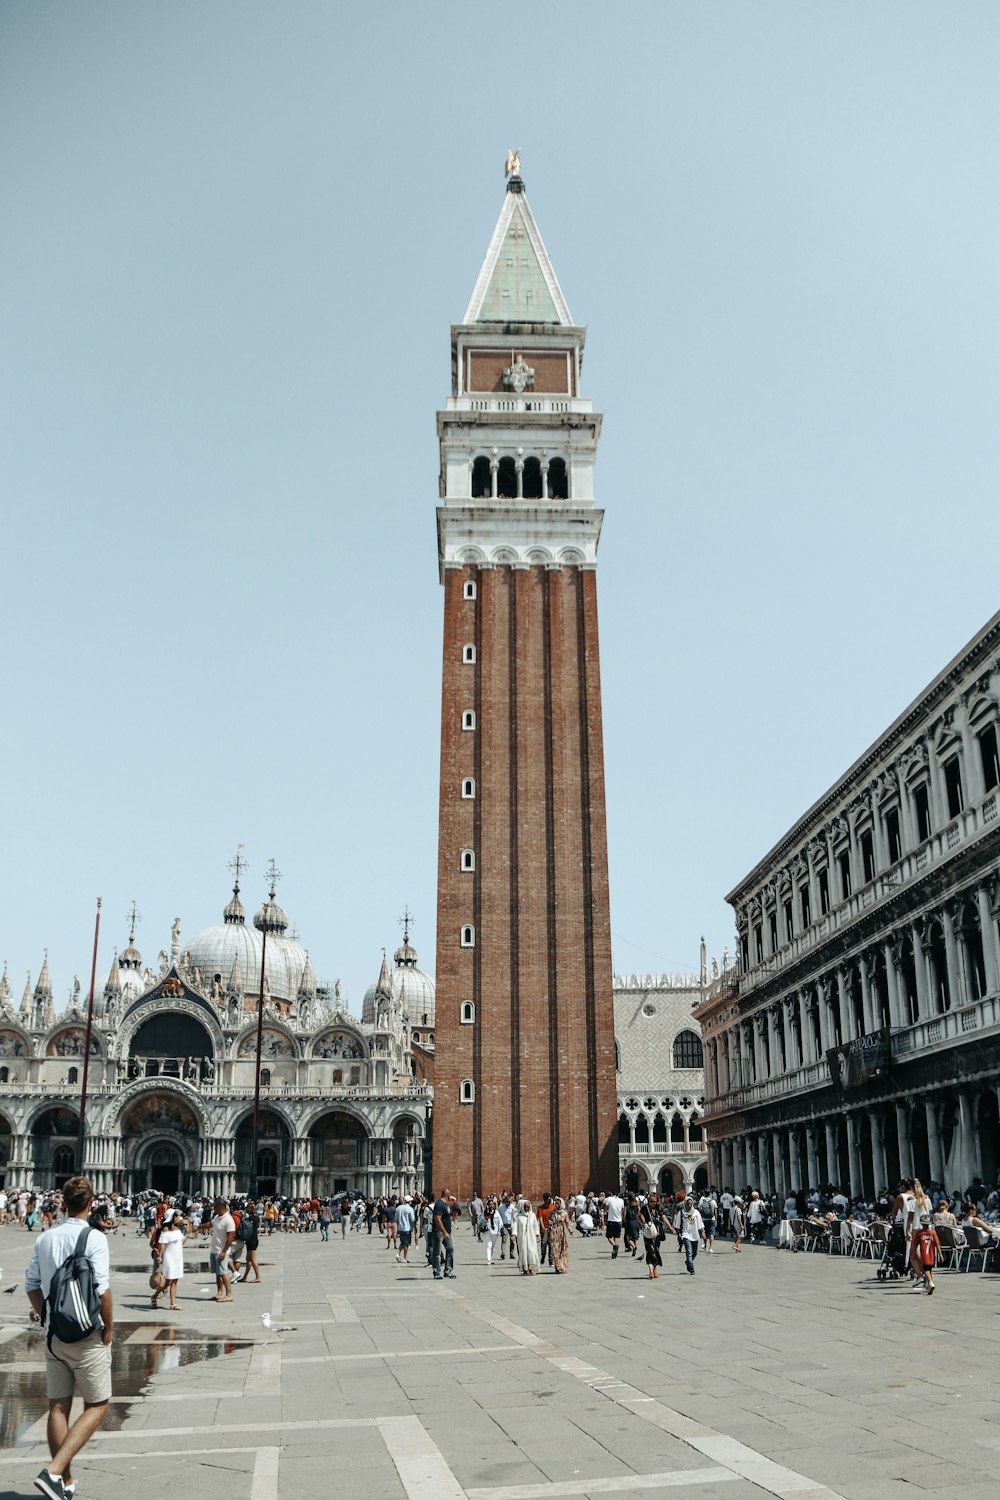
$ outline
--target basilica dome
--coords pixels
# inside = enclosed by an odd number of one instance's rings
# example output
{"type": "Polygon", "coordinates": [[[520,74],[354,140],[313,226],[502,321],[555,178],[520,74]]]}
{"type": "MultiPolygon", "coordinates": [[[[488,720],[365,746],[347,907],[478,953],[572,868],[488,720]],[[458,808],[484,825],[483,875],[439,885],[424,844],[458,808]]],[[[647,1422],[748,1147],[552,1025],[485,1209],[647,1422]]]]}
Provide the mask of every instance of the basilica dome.
{"type": "Polygon", "coordinates": [[[284,935],[288,925],[288,918],[281,908],[269,903],[254,917],[254,927],[247,926],[237,886],[232,899],[226,906],[221,924],[208,927],[183,944],[187,966],[199,969],[203,986],[207,991],[218,975],[223,985],[228,985],[235,960],[244,994],[256,996],[260,991],[262,929],[266,924],[265,989],[268,996],[295,1004],[307,960],[306,952],[295,940],[284,935]]]}
{"type": "MultiPolygon", "coordinates": [[[[394,953],[394,963],[390,976],[394,997],[404,1005],[411,1026],[433,1028],[435,1023],[435,988],[432,978],[418,967],[418,954],[410,943],[407,931],[403,943],[394,953]]],[[[376,1019],[376,1001],[378,986],[377,980],[366,990],[362,1004],[362,1023],[374,1024],[376,1019]]]]}

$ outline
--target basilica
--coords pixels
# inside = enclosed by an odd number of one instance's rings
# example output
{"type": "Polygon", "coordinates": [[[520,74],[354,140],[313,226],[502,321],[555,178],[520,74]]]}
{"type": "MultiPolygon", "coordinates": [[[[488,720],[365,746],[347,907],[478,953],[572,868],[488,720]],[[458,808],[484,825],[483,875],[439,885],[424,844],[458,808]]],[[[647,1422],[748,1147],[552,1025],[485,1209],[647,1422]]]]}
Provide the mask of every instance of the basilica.
{"type": "Polygon", "coordinates": [[[0,984],[0,1181],[49,1189],[82,1168],[100,1191],[185,1190],[224,1194],[247,1192],[327,1195],[346,1188],[376,1195],[424,1188],[425,1140],[429,1127],[435,1016],[433,981],[420,969],[407,927],[391,968],[385,958],[356,1019],[345,1008],[338,983],[331,992],[317,983],[309,957],[289,931],[289,919],[272,894],[249,923],[236,885],[219,921],[182,944],[178,920],[154,971],[136,948],[134,922],[127,945],[95,988],[82,1164],[77,1161],[87,1011],[77,983],[69,1008],[56,1017],[47,959],[33,990],[29,981],[17,1009],[5,971],[0,984]],[[256,1046],[262,971],[264,998],[256,1162],[253,1138],[256,1046]]]}

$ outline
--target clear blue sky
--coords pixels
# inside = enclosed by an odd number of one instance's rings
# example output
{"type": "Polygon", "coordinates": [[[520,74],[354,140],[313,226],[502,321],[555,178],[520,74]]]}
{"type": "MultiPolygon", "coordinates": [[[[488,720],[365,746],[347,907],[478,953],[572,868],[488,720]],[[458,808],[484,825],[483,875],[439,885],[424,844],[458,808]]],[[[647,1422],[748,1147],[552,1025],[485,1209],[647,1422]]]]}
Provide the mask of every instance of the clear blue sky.
{"type": "Polygon", "coordinates": [[[339,976],[356,1006],[408,901],[422,962],[433,970],[441,605],[434,538],[438,464],[434,417],[449,388],[449,323],[461,317],[502,200],[504,151],[520,144],[527,191],[575,318],[589,326],[584,388],[606,415],[596,489],[606,511],[599,579],[615,964],[617,971],[694,967],[702,931],[716,953],[733,937],[724,894],[997,608],[999,7],[992,3],[552,4],[502,9],[464,4],[8,3],[0,9],[0,508],[2,512],[3,898],[0,943],[17,996],[48,945],[58,1004],[88,971],[94,896],[105,897],[102,966],[127,936],[125,912],[133,896],[144,916],[138,946],[154,959],[178,914],[188,935],[221,917],[234,845],[248,846],[247,904],[257,904],[271,854],[285,875],[279,892],[323,978],[339,976]]]}

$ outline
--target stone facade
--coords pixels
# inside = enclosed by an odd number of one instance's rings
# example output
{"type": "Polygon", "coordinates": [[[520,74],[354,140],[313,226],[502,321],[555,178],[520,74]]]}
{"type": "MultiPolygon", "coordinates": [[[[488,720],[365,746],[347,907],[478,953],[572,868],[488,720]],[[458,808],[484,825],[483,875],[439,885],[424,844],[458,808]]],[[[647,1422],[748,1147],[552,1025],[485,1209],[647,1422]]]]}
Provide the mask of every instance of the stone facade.
{"type": "Polygon", "coordinates": [[[594,504],[592,475],[601,419],[576,392],[586,332],[572,323],[520,183],[513,178],[463,324],[452,327],[453,392],[438,417],[442,502],[438,510],[439,564],[445,590],[438,904],[435,1141],[435,1184],[459,1193],[514,1188],[529,1194],[616,1183],[614,1041],[595,568],[602,513],[594,504]],[[475,379],[492,388],[499,367],[504,395],[476,390],[475,379]]]}
{"type": "Polygon", "coordinates": [[[706,1046],[706,1125],[715,1180],[782,1190],[831,1181],[868,1195],[906,1173],[963,1190],[977,1172],[992,1179],[1000,1167],[998,1121],[1000,1086],[1000,728],[1000,620],[998,614],[731,893],[739,941],[738,964],[721,976],[698,1011],[706,1046]]]}
{"type": "Polygon", "coordinates": [[[702,1122],[705,1086],[700,1028],[691,1013],[704,996],[707,979],[686,975],[636,976],[614,977],[614,994],[618,1104],[618,1144],[622,1184],[627,1190],[643,1192],[654,1190],[671,1193],[707,1185],[707,1157],[702,1122]]]}
{"type": "MultiPolygon", "coordinates": [[[[364,1003],[372,1019],[360,1022],[349,1014],[338,995],[316,984],[307,956],[281,947],[287,920],[272,899],[255,918],[257,933],[245,923],[237,889],[221,924],[198,935],[180,955],[176,923],[172,957],[163,951],[158,974],[143,968],[132,938],[97,992],[91,1042],[82,1166],[99,1191],[146,1188],[323,1195],[350,1188],[377,1195],[425,1187],[425,1150],[432,1086],[418,1078],[410,1037],[415,1022],[425,1063],[433,1048],[433,984],[420,972],[408,941],[397,951],[394,970],[385,962],[364,1003]],[[255,1090],[258,996],[250,990],[264,954],[265,974],[257,1152],[253,1157],[252,1120],[255,1090]],[[194,955],[220,962],[231,954],[229,973],[200,969],[194,955]],[[410,1016],[406,995],[419,997],[420,1014],[410,1016]]],[[[51,1189],[76,1170],[86,1021],[77,986],[68,1010],[56,1017],[46,961],[37,984],[15,1011],[5,974],[0,984],[0,1181],[51,1189]]]]}

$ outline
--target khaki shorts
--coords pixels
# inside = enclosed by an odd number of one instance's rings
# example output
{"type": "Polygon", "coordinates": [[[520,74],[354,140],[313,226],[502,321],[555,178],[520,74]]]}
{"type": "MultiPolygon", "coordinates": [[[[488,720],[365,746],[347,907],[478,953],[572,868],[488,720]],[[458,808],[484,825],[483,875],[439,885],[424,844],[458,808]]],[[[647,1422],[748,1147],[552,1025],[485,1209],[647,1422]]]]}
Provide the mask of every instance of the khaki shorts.
{"type": "Polygon", "coordinates": [[[70,1398],[75,1395],[92,1405],[107,1402],[111,1396],[111,1347],[103,1345],[101,1332],[97,1332],[76,1343],[64,1343],[55,1337],[52,1342],[54,1354],[46,1347],[47,1394],[50,1401],[70,1398]]]}

